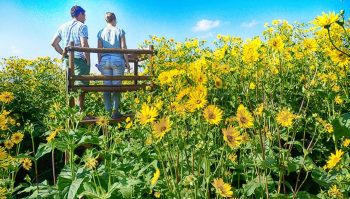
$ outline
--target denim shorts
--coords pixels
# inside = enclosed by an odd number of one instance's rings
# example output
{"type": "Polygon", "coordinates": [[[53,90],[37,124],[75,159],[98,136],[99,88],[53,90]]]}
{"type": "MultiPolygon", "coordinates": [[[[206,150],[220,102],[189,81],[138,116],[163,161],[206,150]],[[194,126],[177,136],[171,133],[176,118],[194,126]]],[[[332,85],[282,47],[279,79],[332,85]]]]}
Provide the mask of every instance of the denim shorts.
{"type": "Polygon", "coordinates": [[[123,57],[119,56],[112,56],[106,55],[102,57],[100,61],[99,66],[98,68],[101,73],[103,69],[107,68],[111,68],[112,70],[118,67],[123,67],[125,66],[125,62],[123,57]]]}
{"type": "MultiPolygon", "coordinates": [[[[107,55],[102,57],[98,68],[102,75],[109,76],[124,76],[125,64],[123,57],[115,56],[109,56],[107,55]]],[[[104,84],[107,85],[120,85],[121,83],[121,81],[104,81],[104,84]]]]}

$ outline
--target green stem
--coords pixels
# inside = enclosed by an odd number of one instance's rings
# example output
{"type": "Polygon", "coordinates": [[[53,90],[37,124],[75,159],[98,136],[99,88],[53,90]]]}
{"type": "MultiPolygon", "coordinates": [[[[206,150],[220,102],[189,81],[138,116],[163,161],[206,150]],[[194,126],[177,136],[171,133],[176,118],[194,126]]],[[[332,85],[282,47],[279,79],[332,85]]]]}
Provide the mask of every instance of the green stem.
{"type": "Polygon", "coordinates": [[[331,29],[327,28],[328,34],[329,39],[333,47],[340,52],[348,56],[349,58],[350,56],[350,54],[347,53],[343,51],[335,45],[330,35],[330,30],[331,29]]]}

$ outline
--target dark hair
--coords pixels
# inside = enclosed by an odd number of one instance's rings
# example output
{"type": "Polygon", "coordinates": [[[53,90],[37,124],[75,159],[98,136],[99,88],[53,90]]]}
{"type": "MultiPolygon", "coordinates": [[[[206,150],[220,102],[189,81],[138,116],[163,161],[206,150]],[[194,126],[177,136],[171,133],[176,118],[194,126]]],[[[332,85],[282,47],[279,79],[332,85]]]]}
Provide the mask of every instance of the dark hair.
{"type": "Polygon", "coordinates": [[[76,17],[81,13],[85,13],[85,10],[81,7],[76,5],[72,7],[71,10],[71,15],[72,17],[76,17]]]}
{"type": "Polygon", "coordinates": [[[114,13],[110,12],[106,12],[105,18],[106,22],[110,23],[114,20],[116,20],[116,17],[114,13]]]}

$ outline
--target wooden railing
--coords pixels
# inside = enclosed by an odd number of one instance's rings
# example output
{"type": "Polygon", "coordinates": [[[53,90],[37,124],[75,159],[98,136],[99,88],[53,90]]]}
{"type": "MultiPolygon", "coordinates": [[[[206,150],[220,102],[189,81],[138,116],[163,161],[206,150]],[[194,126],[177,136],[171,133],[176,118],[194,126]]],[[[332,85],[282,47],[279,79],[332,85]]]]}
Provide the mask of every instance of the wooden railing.
{"type": "Polygon", "coordinates": [[[147,88],[145,86],[153,86],[151,79],[152,76],[139,76],[138,73],[139,62],[145,59],[139,56],[143,55],[147,55],[150,60],[149,70],[150,74],[153,74],[152,67],[152,57],[154,53],[153,45],[150,45],[148,50],[138,49],[123,49],[101,48],[96,48],[76,47],[72,41],[70,44],[65,50],[68,51],[69,59],[69,65],[67,73],[67,88],[68,92],[72,91],[76,91],[80,90],[84,92],[121,92],[134,91],[147,88]],[[127,54],[129,59],[129,63],[134,63],[134,76],[114,76],[92,75],[79,75],[81,76],[74,75],[74,51],[80,52],[97,53],[114,53],[127,54]],[[90,81],[113,80],[118,80],[122,81],[124,80],[133,81],[133,84],[109,85],[74,85],[75,80],[86,81],[90,81]],[[137,81],[148,81],[141,84],[137,81]]]}

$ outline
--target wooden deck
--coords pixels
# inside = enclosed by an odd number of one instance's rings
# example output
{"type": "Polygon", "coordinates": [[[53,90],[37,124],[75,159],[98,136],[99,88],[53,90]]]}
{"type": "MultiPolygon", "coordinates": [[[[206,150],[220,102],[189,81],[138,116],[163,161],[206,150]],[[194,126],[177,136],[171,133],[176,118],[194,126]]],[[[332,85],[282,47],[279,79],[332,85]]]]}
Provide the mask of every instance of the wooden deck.
{"type": "MultiPolygon", "coordinates": [[[[134,118],[135,114],[133,113],[128,113],[130,114],[125,114],[118,118],[114,119],[110,118],[109,120],[109,124],[115,124],[119,122],[125,121],[128,118],[126,117],[134,118]]],[[[98,118],[97,117],[95,118],[89,119],[85,119],[80,122],[82,124],[95,124],[98,118]]]]}

